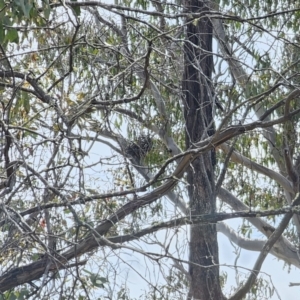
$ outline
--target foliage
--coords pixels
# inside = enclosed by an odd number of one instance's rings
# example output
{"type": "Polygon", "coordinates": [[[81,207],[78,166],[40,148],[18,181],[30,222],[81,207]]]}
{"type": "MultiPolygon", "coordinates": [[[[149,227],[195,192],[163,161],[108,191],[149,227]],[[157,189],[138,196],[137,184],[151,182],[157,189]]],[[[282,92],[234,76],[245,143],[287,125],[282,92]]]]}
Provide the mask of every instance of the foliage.
{"type": "MultiPolygon", "coordinates": [[[[0,299],[50,298],[55,299],[95,299],[105,297],[112,299],[132,299],[138,297],[145,299],[182,299],[188,294],[189,274],[187,270],[189,233],[188,225],[167,222],[189,214],[186,173],[195,157],[212,150],[216,152],[218,163],[215,170],[218,193],[218,212],[247,211],[274,210],[274,214],[265,218],[242,219],[239,238],[251,238],[255,228],[268,239],[283,217],[276,214],[284,214],[299,190],[299,46],[300,1],[221,1],[206,12],[215,26],[219,20],[223,31],[215,33],[213,54],[215,66],[212,101],[219,100],[226,111],[214,110],[216,133],[211,139],[205,136],[190,149],[186,149],[186,136],[183,102],[182,79],[184,64],[185,25],[188,19],[197,24],[202,16],[196,13],[187,17],[182,1],[151,1],[131,0],[110,2],[48,1],[15,0],[8,2],[0,0],[0,100],[1,104],[0,181],[1,208],[0,213],[0,269],[0,299]],[[151,136],[151,145],[136,158],[128,153],[128,145],[139,147],[139,138],[151,136]],[[129,287],[133,281],[137,282],[137,297],[129,287]]],[[[272,254],[286,263],[299,267],[298,251],[300,226],[296,213],[272,254]]],[[[270,297],[275,293],[271,281],[259,276],[249,289],[249,297],[270,297]]],[[[225,287],[227,274],[219,279],[225,287]]],[[[231,288],[233,294],[241,284],[231,288]]]]}

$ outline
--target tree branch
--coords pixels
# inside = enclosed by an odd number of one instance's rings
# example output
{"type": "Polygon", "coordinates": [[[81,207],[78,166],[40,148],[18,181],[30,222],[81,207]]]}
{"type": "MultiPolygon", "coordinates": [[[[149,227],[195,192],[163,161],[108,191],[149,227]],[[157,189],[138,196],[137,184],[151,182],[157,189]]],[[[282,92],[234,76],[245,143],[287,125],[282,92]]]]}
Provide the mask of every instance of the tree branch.
{"type": "MultiPolygon", "coordinates": [[[[231,228],[227,224],[223,222],[217,222],[217,231],[223,234],[232,242],[241,248],[246,250],[253,251],[262,251],[263,247],[267,240],[255,239],[248,239],[244,237],[239,235],[231,228]]],[[[295,267],[300,268],[300,263],[298,255],[296,249],[287,251],[285,246],[283,247],[281,242],[277,241],[270,251],[271,254],[290,265],[294,265],[295,267]]]]}
{"type": "MultiPolygon", "coordinates": [[[[248,292],[254,283],[258,275],[262,265],[266,257],[270,251],[270,250],[276,242],[280,237],[287,226],[293,215],[293,212],[288,212],[283,218],[279,225],[276,229],[271,235],[268,240],[265,244],[255,264],[253,269],[246,282],[236,293],[229,298],[229,300],[238,300],[243,298],[248,292]]],[[[292,204],[292,208],[293,207],[300,204],[300,194],[298,193],[295,198],[292,204]]]]}
{"type": "MultiPolygon", "coordinates": [[[[299,213],[299,209],[294,206],[298,204],[294,201],[293,207],[282,208],[284,209],[256,212],[243,212],[225,213],[209,214],[190,217],[184,217],[169,221],[159,223],[132,234],[107,238],[102,237],[105,227],[101,225],[91,231],[97,232],[97,233],[80,242],[80,244],[62,254],[49,264],[49,260],[44,258],[30,264],[11,270],[0,277],[0,292],[3,292],[16,286],[22,284],[38,279],[43,275],[46,267],[49,267],[49,271],[64,269],[66,268],[66,262],[73,258],[77,257],[98,247],[103,246],[108,246],[114,249],[117,249],[122,247],[119,243],[128,242],[139,238],[147,234],[156,232],[162,229],[178,227],[185,225],[199,224],[216,223],[223,220],[244,217],[250,218],[260,216],[276,215],[285,213],[288,214],[299,213]]],[[[106,221],[102,222],[105,224],[106,221]]]]}
{"type": "MultiPolygon", "coordinates": [[[[286,238],[283,235],[276,243],[272,249],[276,254],[275,256],[296,266],[300,268],[300,261],[298,256],[296,247],[286,238]]],[[[236,211],[250,211],[249,207],[239,200],[228,191],[222,187],[219,192],[218,197],[236,211]]],[[[267,223],[267,222],[258,217],[256,218],[248,218],[247,221],[257,228],[261,233],[268,237],[275,231],[275,228],[267,223]]]]}
{"type": "MultiPolygon", "coordinates": [[[[233,137],[252,129],[267,126],[271,123],[276,124],[289,118],[289,116],[277,119],[271,122],[254,122],[250,124],[232,126],[220,132],[217,137],[213,136],[201,142],[197,143],[201,148],[189,150],[178,157],[182,157],[171,177],[163,184],[145,195],[137,197],[136,200],[127,203],[97,226],[95,230],[100,236],[106,234],[109,229],[129,214],[144,206],[154,202],[159,198],[171,191],[175,186],[193,160],[200,155],[233,137]]],[[[41,260],[23,267],[15,269],[0,277],[0,291],[4,291],[17,285],[38,279],[43,273],[45,269],[45,261],[41,260]]],[[[49,270],[55,270],[58,266],[63,265],[68,261],[74,258],[90,251],[100,246],[100,241],[92,234],[77,245],[71,248],[64,253],[54,262],[50,266],[49,270]]],[[[243,211],[238,217],[247,216],[257,217],[257,214],[254,212],[250,215],[243,211]]],[[[199,220],[214,221],[209,217],[201,217],[200,215],[199,220]]],[[[56,189],[49,187],[55,193],[59,196],[62,196],[56,189]]],[[[290,113],[295,115],[295,111],[290,113]]],[[[223,219],[227,218],[224,214],[223,219]]],[[[67,206],[71,209],[70,205],[67,206]]]]}
{"type": "MultiPolygon", "coordinates": [[[[285,189],[290,192],[293,192],[293,186],[291,182],[283,176],[280,174],[249,159],[238,152],[234,150],[231,156],[231,161],[232,161],[239,164],[244,166],[251,170],[253,170],[270,178],[274,180],[285,189]]],[[[227,154],[230,150],[230,146],[226,143],[222,143],[218,148],[222,150],[227,154]]]]}

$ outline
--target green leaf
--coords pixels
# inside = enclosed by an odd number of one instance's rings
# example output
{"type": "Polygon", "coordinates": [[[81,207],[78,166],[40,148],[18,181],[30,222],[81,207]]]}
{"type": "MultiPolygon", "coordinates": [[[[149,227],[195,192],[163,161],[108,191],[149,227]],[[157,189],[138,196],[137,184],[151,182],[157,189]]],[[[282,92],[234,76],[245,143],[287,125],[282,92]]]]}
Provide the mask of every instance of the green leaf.
{"type": "Polygon", "coordinates": [[[15,5],[20,7],[25,17],[25,18],[29,19],[30,13],[30,11],[33,6],[33,2],[30,0],[14,0],[13,2],[15,5]]]}
{"type": "Polygon", "coordinates": [[[89,277],[93,285],[100,288],[104,288],[104,284],[108,282],[107,278],[99,276],[100,275],[91,272],[85,269],[83,271],[89,274],[90,275],[89,277]]]}
{"type": "Polygon", "coordinates": [[[97,274],[92,274],[90,277],[90,279],[93,285],[96,287],[100,288],[104,288],[104,283],[107,283],[108,282],[106,278],[98,276],[97,274]]]}
{"type": "Polygon", "coordinates": [[[1,23],[0,21],[0,44],[3,44],[5,39],[5,29],[4,29],[2,24],[1,23]]]}
{"type": "Polygon", "coordinates": [[[30,104],[29,97],[28,93],[22,91],[21,93],[22,103],[23,101],[23,106],[27,114],[30,112],[30,107],[31,109],[30,104]]]}
{"type": "Polygon", "coordinates": [[[18,43],[19,42],[18,31],[14,28],[9,28],[7,31],[7,33],[5,37],[6,40],[10,42],[18,43]]]}
{"type": "MultiPolygon", "coordinates": [[[[81,11],[80,6],[76,6],[72,7],[73,10],[78,17],[81,13],[81,11]]],[[[77,0],[70,0],[73,2],[77,2],[77,0]]]]}
{"type": "Polygon", "coordinates": [[[4,24],[2,25],[11,26],[13,25],[13,20],[8,16],[4,16],[3,21],[2,23],[4,24]]]}
{"type": "Polygon", "coordinates": [[[8,299],[11,300],[16,300],[17,298],[17,296],[13,293],[10,294],[8,299]]]}
{"type": "Polygon", "coordinates": [[[20,292],[18,299],[26,299],[27,297],[25,296],[28,296],[29,292],[28,290],[23,288],[20,292]]]}
{"type": "Polygon", "coordinates": [[[42,1],[44,5],[44,15],[46,19],[49,19],[50,11],[51,13],[51,8],[48,0],[44,0],[42,1]]]}
{"type": "Polygon", "coordinates": [[[40,257],[40,254],[36,253],[32,255],[31,254],[31,259],[34,261],[38,261],[36,260],[40,259],[41,255],[40,257]]]}

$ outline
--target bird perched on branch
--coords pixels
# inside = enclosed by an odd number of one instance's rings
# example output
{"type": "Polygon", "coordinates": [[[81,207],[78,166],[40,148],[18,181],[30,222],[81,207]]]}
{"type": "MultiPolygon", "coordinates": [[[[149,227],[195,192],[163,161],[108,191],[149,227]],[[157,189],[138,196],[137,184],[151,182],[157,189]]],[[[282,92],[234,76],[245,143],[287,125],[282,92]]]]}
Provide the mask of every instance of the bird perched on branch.
{"type": "Polygon", "coordinates": [[[140,163],[141,161],[152,148],[153,144],[152,139],[149,135],[141,135],[134,141],[136,142],[131,141],[127,146],[125,150],[125,154],[130,157],[136,160],[136,162],[140,163]]]}

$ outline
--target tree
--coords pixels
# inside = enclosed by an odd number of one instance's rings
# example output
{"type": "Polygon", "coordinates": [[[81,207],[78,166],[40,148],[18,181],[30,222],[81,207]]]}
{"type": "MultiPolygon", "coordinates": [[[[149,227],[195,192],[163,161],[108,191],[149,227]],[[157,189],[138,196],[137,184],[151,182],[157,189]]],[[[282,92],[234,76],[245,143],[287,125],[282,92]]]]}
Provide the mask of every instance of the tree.
{"type": "Polygon", "coordinates": [[[299,267],[299,136],[299,81],[298,28],[300,7],[298,1],[252,2],[247,6],[233,0],[216,3],[208,1],[124,1],[115,4],[99,2],[1,2],[0,23],[1,64],[0,73],[1,126],[0,169],[1,215],[1,265],[0,288],[3,299],[49,298],[70,299],[133,299],[126,273],[129,269],[139,275],[138,282],[147,286],[143,299],[243,299],[247,294],[254,299],[273,296],[272,282],[263,282],[259,272],[266,256],[270,253],[288,265],[299,267]],[[219,266],[217,231],[223,233],[236,245],[248,250],[261,252],[246,279],[234,286],[230,295],[221,293],[227,278],[219,266]],[[222,221],[237,217],[243,222],[239,234],[222,221]],[[250,239],[253,227],[265,236],[263,240],[250,239]],[[135,263],[128,260],[128,254],[143,262],[142,273],[135,263]]]}
{"type": "MultiPolygon", "coordinates": [[[[212,72],[213,68],[212,49],[212,40],[213,28],[210,19],[204,15],[209,7],[209,2],[205,1],[186,1],[186,7],[187,13],[204,13],[203,17],[195,22],[187,17],[186,34],[186,41],[184,47],[184,69],[183,82],[184,112],[186,127],[186,149],[193,148],[193,144],[206,137],[214,135],[214,121],[212,111],[214,107],[212,84],[212,72]]],[[[190,283],[190,288],[189,299],[222,299],[223,297],[219,279],[219,267],[212,267],[219,264],[218,259],[218,250],[216,225],[214,224],[200,224],[191,226],[189,254],[191,264],[189,265],[190,283]]],[[[191,161],[191,166],[187,172],[188,191],[190,211],[191,217],[207,213],[216,213],[216,195],[214,179],[214,166],[215,154],[213,149],[191,161]]]]}

